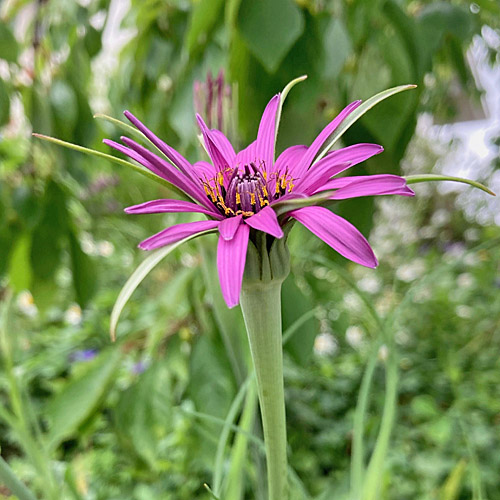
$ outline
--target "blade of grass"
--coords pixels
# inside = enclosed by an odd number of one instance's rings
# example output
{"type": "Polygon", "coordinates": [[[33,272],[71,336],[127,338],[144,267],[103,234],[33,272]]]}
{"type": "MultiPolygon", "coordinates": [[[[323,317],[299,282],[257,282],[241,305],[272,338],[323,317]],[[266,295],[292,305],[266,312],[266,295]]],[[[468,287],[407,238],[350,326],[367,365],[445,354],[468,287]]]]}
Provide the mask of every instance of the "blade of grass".
{"type": "Polygon", "coordinates": [[[98,113],[92,116],[97,119],[101,119],[110,123],[111,123],[125,132],[135,136],[140,139],[148,139],[139,130],[132,126],[120,120],[102,113],[98,113]]]}
{"type": "Polygon", "coordinates": [[[223,475],[224,463],[224,454],[230,436],[231,426],[235,421],[243,403],[246,394],[253,377],[254,376],[249,376],[245,382],[240,388],[233,401],[226,416],[225,423],[220,434],[216,452],[213,476],[213,488],[216,495],[220,495],[223,475]]]}
{"type": "MultiPolygon", "coordinates": [[[[289,82],[284,88],[280,96],[280,100],[276,116],[276,124],[274,146],[274,150],[275,148],[281,119],[282,109],[285,100],[288,94],[293,87],[297,84],[307,79],[307,75],[303,75],[289,82]]],[[[274,153],[273,156],[274,159],[274,153]]]]}
{"type": "Polygon", "coordinates": [[[34,133],[32,135],[42,140],[50,142],[60,146],[80,152],[89,155],[113,162],[131,169],[147,178],[171,189],[175,188],[171,184],[162,178],[157,176],[148,170],[120,158],[95,150],[87,148],[64,141],[48,136],[40,134],[34,133]]]}
{"type": "Polygon", "coordinates": [[[405,177],[407,184],[411,184],[425,182],[445,181],[449,181],[467,184],[471,186],[475,187],[493,196],[496,196],[496,194],[488,188],[479,182],[464,178],[459,177],[449,176],[430,174],[425,174],[421,175],[411,175],[405,177]]]}
{"type": "Polygon", "coordinates": [[[326,155],[333,146],[347,130],[369,110],[382,101],[398,93],[411,89],[416,88],[416,85],[403,85],[385,90],[369,98],[360,105],[350,114],[345,118],[331,136],[328,144],[319,154],[314,161],[313,165],[326,155]]]}
{"type": "Polygon", "coordinates": [[[285,345],[290,339],[300,328],[304,324],[317,313],[317,307],[306,312],[302,315],[289,326],[283,333],[283,345],[285,345]]]}
{"type": "MultiPolygon", "coordinates": [[[[225,494],[224,498],[235,500],[241,500],[244,492],[244,470],[245,462],[248,446],[248,437],[244,434],[237,434],[231,451],[230,466],[227,477],[227,486],[224,490],[225,494]]],[[[254,424],[258,402],[256,383],[251,383],[248,389],[245,403],[239,425],[243,431],[250,432],[254,424]]]]}

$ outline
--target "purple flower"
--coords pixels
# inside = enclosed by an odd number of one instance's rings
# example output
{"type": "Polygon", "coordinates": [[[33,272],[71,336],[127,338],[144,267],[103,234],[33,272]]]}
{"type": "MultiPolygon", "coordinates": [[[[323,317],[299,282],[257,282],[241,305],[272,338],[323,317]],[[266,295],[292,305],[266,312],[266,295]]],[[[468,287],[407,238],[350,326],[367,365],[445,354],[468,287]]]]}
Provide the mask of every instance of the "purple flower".
{"type": "Polygon", "coordinates": [[[161,199],[126,208],[127,213],[140,214],[182,212],[195,212],[208,216],[208,220],[184,223],[169,227],[140,243],[139,247],[145,250],[152,250],[208,230],[218,230],[217,264],[222,292],[228,307],[235,307],[239,302],[248,244],[255,231],[261,231],[275,238],[284,238],[283,226],[294,219],[302,224],[347,259],[368,267],[377,267],[377,260],[367,240],[352,224],[324,207],[288,205],[288,201],[306,199],[322,193],[321,201],[340,200],[365,196],[395,194],[409,196],[415,195],[403,178],[395,175],[380,175],[345,177],[336,177],[349,168],[383,151],[381,146],[374,144],[357,144],[327,153],[318,161],[314,161],[323,145],[345,118],[359,106],[361,101],[352,102],[330,123],[326,126],[309,147],[298,145],[284,150],[275,161],[275,143],[280,102],[279,93],[271,99],[264,111],[255,141],[237,154],[222,131],[208,128],[200,115],[196,116],[211,163],[204,161],[191,164],[180,154],[164,142],[128,111],[123,114],[164,154],[168,161],[153,153],[128,137],[121,138],[124,145],[108,140],[104,142],[147,168],[187,194],[192,201],[161,199]]]}
{"type": "Polygon", "coordinates": [[[70,354],[69,358],[71,362],[87,362],[93,360],[97,355],[98,351],[95,349],[85,349],[83,350],[79,350],[75,351],[70,354]]]}

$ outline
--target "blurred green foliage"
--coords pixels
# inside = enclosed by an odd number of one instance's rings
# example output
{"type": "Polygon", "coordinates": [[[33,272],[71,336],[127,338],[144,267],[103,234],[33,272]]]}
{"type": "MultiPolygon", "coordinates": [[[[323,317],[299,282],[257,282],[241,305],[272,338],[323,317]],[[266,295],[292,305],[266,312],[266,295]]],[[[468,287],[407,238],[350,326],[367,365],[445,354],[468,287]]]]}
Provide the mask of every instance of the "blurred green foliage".
{"type": "MultiPolygon", "coordinates": [[[[414,135],[417,116],[424,111],[443,121],[458,113],[448,88],[457,81],[467,98],[477,103],[480,95],[464,53],[485,24],[498,29],[500,6],[493,0],[462,1],[356,0],[350,1],[140,0],[122,1],[8,0],[0,5],[0,293],[1,306],[0,453],[41,499],[177,499],[210,498],[202,483],[212,484],[219,434],[240,386],[248,375],[248,353],[240,312],[224,308],[212,260],[215,242],[209,237],[178,250],[143,283],[127,306],[114,346],[108,340],[109,313],[121,287],[142,257],[135,244],[164,225],[190,219],[173,215],[138,218],[122,214],[123,206],[176,194],[107,162],[42,143],[30,136],[31,130],[104,151],[100,140],[121,134],[111,123],[93,120],[96,111],[117,117],[127,108],[193,161],[199,158],[192,100],[193,82],[224,67],[227,80],[234,84],[240,147],[252,140],[266,101],[300,73],[309,79],[294,89],[284,108],[278,148],[297,143],[309,144],[321,127],[349,102],[399,84],[418,83],[418,90],[394,97],[372,110],[344,136],[346,143],[379,142],[386,152],[357,169],[356,174],[401,172],[401,162],[414,135]]],[[[401,215],[396,221],[368,197],[334,207],[367,234],[371,232],[382,266],[375,272],[350,266],[306,232],[296,228],[291,238],[294,268],[284,290],[284,330],[318,307],[316,316],[305,320],[286,345],[286,383],[293,498],[348,498],[353,416],[363,371],[382,335],[360,300],[367,295],[381,316],[391,315],[399,369],[398,413],[385,466],[381,470],[380,499],[498,499],[500,378],[495,347],[499,341],[498,227],[478,227],[464,220],[452,197],[433,192],[416,200],[387,200],[388,213],[401,215]],[[438,210],[449,215],[446,224],[436,224],[431,215],[438,210]],[[435,229],[416,239],[420,227],[435,229]],[[352,282],[342,279],[346,267],[352,282]]],[[[234,498],[263,499],[264,466],[258,420],[241,416],[240,425],[255,437],[231,433],[222,462],[223,490],[234,498]]],[[[365,428],[366,460],[376,440],[383,406],[385,350],[380,347],[365,428]]],[[[244,407],[255,413],[250,395],[244,407]]],[[[0,497],[10,498],[8,490],[0,487],[0,497]]],[[[424,166],[431,172],[433,159],[424,166]]]]}

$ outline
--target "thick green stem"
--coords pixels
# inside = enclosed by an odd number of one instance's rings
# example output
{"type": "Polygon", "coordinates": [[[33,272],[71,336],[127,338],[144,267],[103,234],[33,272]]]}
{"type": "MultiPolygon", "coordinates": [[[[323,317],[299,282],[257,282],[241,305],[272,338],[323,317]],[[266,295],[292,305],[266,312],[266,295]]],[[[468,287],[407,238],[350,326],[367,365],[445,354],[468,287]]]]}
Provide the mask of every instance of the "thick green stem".
{"type": "Polygon", "coordinates": [[[287,494],[286,418],[285,413],[282,342],[281,305],[281,280],[274,280],[266,282],[252,283],[243,286],[240,302],[248,334],[250,347],[256,375],[263,427],[266,452],[269,496],[269,500],[286,500],[287,494]]]}

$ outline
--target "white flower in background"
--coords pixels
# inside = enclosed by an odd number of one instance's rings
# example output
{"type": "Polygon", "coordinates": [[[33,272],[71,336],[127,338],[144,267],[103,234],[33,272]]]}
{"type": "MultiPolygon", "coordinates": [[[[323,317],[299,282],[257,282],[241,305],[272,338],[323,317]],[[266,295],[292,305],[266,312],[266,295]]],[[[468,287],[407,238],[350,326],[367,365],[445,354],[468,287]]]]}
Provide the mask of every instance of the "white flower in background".
{"type": "Polygon", "coordinates": [[[372,294],[374,294],[381,290],[381,279],[374,275],[368,275],[360,279],[357,283],[358,287],[363,291],[372,294]]]}
{"type": "Polygon", "coordinates": [[[425,269],[425,262],[421,259],[415,259],[408,264],[402,265],[397,269],[396,274],[397,278],[402,281],[407,282],[413,281],[418,278],[424,273],[425,269]]]}
{"type": "Polygon", "coordinates": [[[455,310],[457,315],[457,316],[463,319],[468,319],[472,317],[473,312],[472,308],[466,305],[458,305],[455,310]]]}
{"type": "Polygon", "coordinates": [[[38,313],[38,309],[34,301],[32,294],[27,290],[19,293],[17,300],[17,305],[20,311],[24,314],[29,317],[35,317],[38,313]]]}
{"type": "Polygon", "coordinates": [[[438,227],[442,227],[450,222],[451,218],[450,212],[444,209],[437,209],[433,214],[431,218],[431,222],[434,226],[438,227]]]}
{"type": "Polygon", "coordinates": [[[384,362],[387,360],[389,352],[388,346],[384,344],[382,345],[381,345],[378,351],[378,358],[379,360],[384,362]]]}
{"type": "Polygon", "coordinates": [[[356,326],[351,326],[347,328],[345,335],[346,340],[351,347],[358,349],[364,344],[364,332],[360,327],[356,326]]]}
{"type": "Polygon", "coordinates": [[[314,350],[315,354],[322,357],[326,356],[330,356],[336,353],[338,346],[336,339],[329,333],[322,333],[317,335],[314,342],[314,350]]]}
{"type": "Polygon", "coordinates": [[[113,254],[115,249],[113,244],[110,242],[105,240],[97,243],[97,254],[103,257],[109,257],[113,254]]]}
{"type": "Polygon", "coordinates": [[[82,320],[82,311],[79,305],[75,304],[73,304],[66,310],[65,315],[65,320],[68,324],[76,326],[80,324],[82,320]]]}
{"type": "Polygon", "coordinates": [[[457,283],[460,288],[468,288],[472,287],[475,283],[475,279],[473,275],[470,273],[465,272],[467,273],[461,273],[457,278],[457,283]]]}

